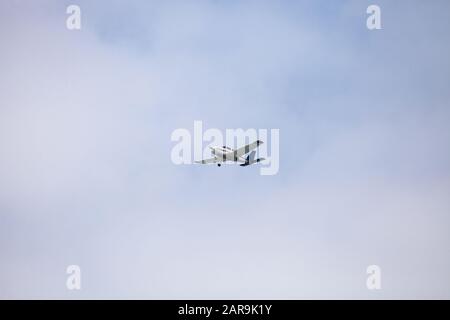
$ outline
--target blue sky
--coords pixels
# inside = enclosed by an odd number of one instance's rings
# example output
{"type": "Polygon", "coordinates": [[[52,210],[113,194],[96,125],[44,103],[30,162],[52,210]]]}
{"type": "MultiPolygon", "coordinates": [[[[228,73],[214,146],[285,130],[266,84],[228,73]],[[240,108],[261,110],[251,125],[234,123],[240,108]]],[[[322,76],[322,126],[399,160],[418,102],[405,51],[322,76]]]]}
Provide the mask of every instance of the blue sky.
{"type": "Polygon", "coordinates": [[[0,298],[438,298],[450,298],[449,213],[450,78],[449,9],[448,1],[376,1],[382,11],[382,30],[368,31],[366,24],[368,1],[228,1],[128,1],[126,7],[121,1],[43,1],[38,4],[18,1],[0,2],[0,153],[0,298]],[[274,176],[260,176],[258,167],[175,166],[170,160],[170,133],[179,127],[193,130],[194,120],[202,120],[205,128],[280,128],[280,172],[274,176]],[[82,271],[82,290],[75,292],[65,289],[66,266],[78,263],[82,271]],[[82,30],[70,31],[65,28],[66,6],[77,3],[82,9],[82,30]],[[366,266],[377,263],[382,269],[382,290],[375,292],[366,289],[366,266]]]}

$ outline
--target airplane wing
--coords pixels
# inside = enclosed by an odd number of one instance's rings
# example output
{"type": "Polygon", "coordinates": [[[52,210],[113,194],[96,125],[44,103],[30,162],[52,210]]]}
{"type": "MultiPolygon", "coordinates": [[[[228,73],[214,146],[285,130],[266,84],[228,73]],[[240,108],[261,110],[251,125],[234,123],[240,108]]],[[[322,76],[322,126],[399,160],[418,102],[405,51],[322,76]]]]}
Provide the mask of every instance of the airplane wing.
{"type": "Polygon", "coordinates": [[[204,164],[209,164],[218,162],[216,158],[214,157],[215,158],[206,159],[199,161],[195,161],[195,163],[204,164]]]}
{"type": "Polygon", "coordinates": [[[243,147],[239,148],[235,150],[234,151],[236,157],[239,157],[244,155],[255,149],[260,145],[264,143],[263,142],[259,140],[256,141],[243,147]]]}

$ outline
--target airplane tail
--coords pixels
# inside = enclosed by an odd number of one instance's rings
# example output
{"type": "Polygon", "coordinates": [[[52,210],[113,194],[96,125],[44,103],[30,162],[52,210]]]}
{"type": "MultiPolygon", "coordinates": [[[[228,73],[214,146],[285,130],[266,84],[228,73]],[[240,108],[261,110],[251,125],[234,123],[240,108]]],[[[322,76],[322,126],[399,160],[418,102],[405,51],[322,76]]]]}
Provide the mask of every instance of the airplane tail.
{"type": "Polygon", "coordinates": [[[245,163],[239,165],[242,166],[247,166],[261,161],[265,160],[265,158],[261,158],[255,159],[255,157],[256,151],[252,151],[247,157],[245,161],[245,163]]]}
{"type": "Polygon", "coordinates": [[[250,162],[254,161],[255,156],[256,152],[257,151],[253,151],[247,156],[246,161],[246,163],[250,163],[250,162]]]}

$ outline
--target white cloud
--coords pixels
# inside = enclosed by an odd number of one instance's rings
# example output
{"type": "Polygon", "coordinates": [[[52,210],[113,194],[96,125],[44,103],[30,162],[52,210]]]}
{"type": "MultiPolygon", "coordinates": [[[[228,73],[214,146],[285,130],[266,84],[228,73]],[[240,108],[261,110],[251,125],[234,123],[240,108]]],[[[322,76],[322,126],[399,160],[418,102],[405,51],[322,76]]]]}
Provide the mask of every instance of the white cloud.
{"type": "Polygon", "coordinates": [[[151,4],[134,2],[125,11],[117,4],[80,3],[84,23],[81,32],[65,30],[65,7],[50,3],[43,5],[1,3],[0,36],[3,41],[0,56],[0,178],[0,259],[0,297],[236,298],[381,298],[448,297],[448,233],[445,227],[448,223],[448,99],[448,90],[448,46],[438,31],[443,23],[430,18],[447,4],[443,2],[424,10],[420,26],[410,30],[405,22],[418,13],[412,9],[382,2],[384,33],[367,33],[359,1],[336,9],[338,16],[307,3],[292,8],[258,3],[223,5],[208,3],[151,4]],[[192,126],[195,119],[203,120],[206,126],[223,128],[250,127],[281,128],[281,168],[277,177],[260,177],[257,168],[178,167],[170,163],[170,134],[173,129],[192,126]],[[378,297],[365,289],[365,268],[373,263],[381,265],[386,280],[378,297]],[[75,295],[65,290],[65,267],[73,263],[82,267],[83,290],[75,295]],[[407,41],[419,38],[426,44],[407,41]]]}

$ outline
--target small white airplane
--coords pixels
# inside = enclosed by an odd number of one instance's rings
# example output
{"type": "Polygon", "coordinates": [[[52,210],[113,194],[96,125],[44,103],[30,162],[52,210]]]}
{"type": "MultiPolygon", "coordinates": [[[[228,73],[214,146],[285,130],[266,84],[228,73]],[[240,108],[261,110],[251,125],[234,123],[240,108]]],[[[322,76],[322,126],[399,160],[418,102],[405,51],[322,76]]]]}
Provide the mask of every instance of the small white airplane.
{"type": "Polygon", "coordinates": [[[221,164],[227,162],[225,161],[230,161],[238,163],[241,163],[240,166],[247,166],[265,160],[265,158],[261,158],[255,159],[256,151],[253,151],[260,145],[264,143],[259,140],[238,149],[234,150],[226,146],[219,147],[219,146],[214,147],[210,147],[213,158],[211,158],[199,161],[195,161],[195,163],[204,164],[217,164],[220,168],[221,164]],[[251,152],[246,158],[244,156],[251,151],[251,152]]]}

